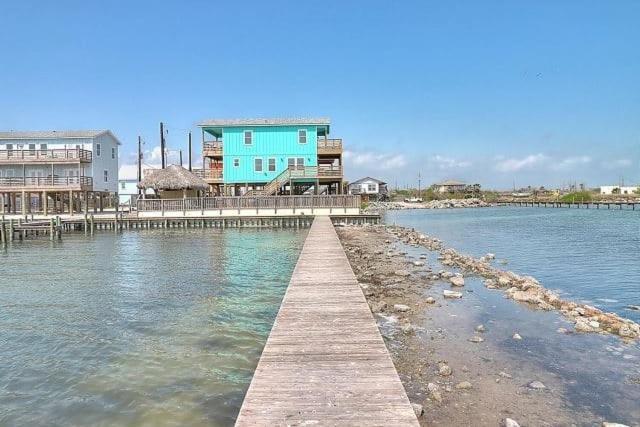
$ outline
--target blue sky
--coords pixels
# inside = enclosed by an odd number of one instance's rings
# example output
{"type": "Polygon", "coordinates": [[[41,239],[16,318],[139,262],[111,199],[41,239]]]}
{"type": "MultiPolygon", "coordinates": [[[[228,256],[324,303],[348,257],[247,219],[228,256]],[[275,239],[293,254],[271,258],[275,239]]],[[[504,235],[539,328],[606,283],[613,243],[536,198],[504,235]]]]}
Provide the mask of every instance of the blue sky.
{"type": "Polygon", "coordinates": [[[170,149],[186,148],[186,133],[193,129],[195,141],[201,140],[195,124],[205,118],[303,116],[330,116],[333,136],[343,138],[347,148],[345,163],[350,180],[368,174],[401,186],[415,184],[419,171],[425,183],[453,177],[495,188],[530,185],[560,186],[574,180],[591,186],[640,180],[640,1],[404,1],[311,1],[227,2],[195,1],[148,2],[142,1],[3,1],[0,5],[0,130],[110,128],[123,142],[120,164],[134,164],[137,135],[146,140],[147,162],[155,161],[159,121],[166,122],[170,149]]]}

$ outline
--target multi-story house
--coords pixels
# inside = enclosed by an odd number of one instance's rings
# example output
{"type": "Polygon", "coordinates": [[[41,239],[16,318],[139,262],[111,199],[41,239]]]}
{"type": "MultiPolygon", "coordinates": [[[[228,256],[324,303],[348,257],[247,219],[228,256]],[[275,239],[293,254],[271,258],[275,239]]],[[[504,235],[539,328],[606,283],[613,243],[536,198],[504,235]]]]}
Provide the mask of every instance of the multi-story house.
{"type": "Polygon", "coordinates": [[[342,139],[329,139],[330,122],[327,118],[311,119],[284,118],[286,119],[236,119],[232,120],[218,119],[204,121],[198,125],[202,129],[203,147],[203,170],[195,171],[210,185],[211,193],[221,195],[339,194],[343,192],[342,139]]]}
{"type": "Polygon", "coordinates": [[[102,209],[105,196],[111,198],[118,193],[118,150],[120,143],[110,130],[106,130],[88,131],[16,131],[0,132],[0,207],[3,212],[24,213],[37,211],[46,213],[59,212],[78,212],[87,207],[89,202],[93,201],[94,210],[98,205],[102,209]]]}

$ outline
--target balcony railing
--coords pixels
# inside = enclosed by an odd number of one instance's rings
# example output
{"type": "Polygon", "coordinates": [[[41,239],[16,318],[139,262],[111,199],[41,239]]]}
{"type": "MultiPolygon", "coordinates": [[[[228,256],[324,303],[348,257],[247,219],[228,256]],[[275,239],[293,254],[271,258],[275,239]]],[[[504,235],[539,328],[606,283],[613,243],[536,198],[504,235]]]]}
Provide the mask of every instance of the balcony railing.
{"type": "Polygon", "coordinates": [[[18,149],[0,150],[0,163],[22,163],[75,162],[92,162],[92,151],[76,148],[74,149],[54,149],[42,150],[18,149]]]}
{"type": "Polygon", "coordinates": [[[53,187],[63,189],[63,188],[86,189],[92,187],[93,182],[92,177],[82,176],[70,176],[68,177],[49,176],[45,177],[0,177],[0,187],[15,188],[31,188],[35,189],[40,188],[49,188],[53,187]]]}
{"type": "Polygon", "coordinates": [[[205,180],[222,180],[223,176],[223,174],[222,169],[193,169],[192,172],[197,176],[205,180]]]}
{"type": "Polygon", "coordinates": [[[203,154],[205,157],[218,156],[223,156],[223,141],[210,141],[203,143],[203,154]]]}
{"type": "Polygon", "coordinates": [[[337,155],[342,153],[343,148],[342,143],[342,139],[319,139],[317,140],[318,152],[319,155],[333,155],[331,154],[337,155]]]}
{"type": "Polygon", "coordinates": [[[324,165],[320,164],[322,165],[318,165],[318,177],[343,177],[343,169],[341,165],[324,165]]]}

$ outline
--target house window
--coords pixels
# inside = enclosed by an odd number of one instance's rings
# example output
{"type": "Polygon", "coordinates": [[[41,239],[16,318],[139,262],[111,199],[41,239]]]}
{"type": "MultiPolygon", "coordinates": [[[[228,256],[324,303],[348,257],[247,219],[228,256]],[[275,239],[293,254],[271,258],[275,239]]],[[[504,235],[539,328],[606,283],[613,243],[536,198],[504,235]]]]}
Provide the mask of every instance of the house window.
{"type": "Polygon", "coordinates": [[[248,130],[247,130],[245,131],[244,132],[244,144],[247,145],[252,145],[253,142],[252,137],[252,131],[248,130]]]}
{"type": "Polygon", "coordinates": [[[28,148],[30,151],[35,151],[36,147],[36,144],[30,144],[29,143],[28,148]]]}
{"type": "Polygon", "coordinates": [[[40,144],[40,150],[47,150],[47,145],[45,142],[44,144],[40,144]]]}
{"type": "Polygon", "coordinates": [[[104,170],[103,174],[104,180],[104,182],[108,182],[108,170],[104,170]]]}
{"type": "Polygon", "coordinates": [[[116,149],[112,147],[111,150],[111,155],[112,159],[115,159],[116,157],[116,149]]]}
{"type": "Polygon", "coordinates": [[[254,168],[255,172],[262,172],[263,170],[263,159],[259,158],[256,158],[254,162],[254,168]]]}
{"type": "Polygon", "coordinates": [[[370,192],[375,192],[376,190],[376,184],[372,183],[368,183],[370,184],[367,184],[368,190],[370,192]]]}
{"type": "Polygon", "coordinates": [[[235,167],[239,167],[239,158],[234,158],[233,161],[233,166],[235,167]]]}
{"type": "Polygon", "coordinates": [[[307,142],[307,131],[303,129],[300,129],[298,132],[298,139],[300,144],[306,144],[307,142]]]}
{"type": "Polygon", "coordinates": [[[121,189],[124,189],[122,190],[126,189],[126,183],[123,181],[121,184],[121,189]]]}
{"type": "Polygon", "coordinates": [[[100,157],[101,155],[101,145],[102,144],[98,143],[96,145],[96,156],[100,157]]]}
{"type": "Polygon", "coordinates": [[[275,172],[276,168],[276,159],[274,158],[269,158],[268,161],[268,171],[271,172],[275,172]]]}
{"type": "Polygon", "coordinates": [[[288,158],[288,168],[291,169],[295,167],[295,158],[288,158]]]}
{"type": "Polygon", "coordinates": [[[297,163],[296,165],[298,169],[300,169],[304,168],[304,158],[297,158],[297,163]]]}

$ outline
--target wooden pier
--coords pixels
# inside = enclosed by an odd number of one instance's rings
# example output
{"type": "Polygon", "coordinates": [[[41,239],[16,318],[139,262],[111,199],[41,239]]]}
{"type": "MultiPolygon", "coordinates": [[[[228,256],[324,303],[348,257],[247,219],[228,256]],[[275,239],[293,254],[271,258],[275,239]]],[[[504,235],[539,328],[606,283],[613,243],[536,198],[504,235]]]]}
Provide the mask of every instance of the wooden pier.
{"type": "Polygon", "coordinates": [[[628,201],[607,201],[587,202],[575,201],[571,202],[551,201],[499,201],[496,203],[500,206],[538,207],[553,208],[602,209],[631,210],[636,210],[636,204],[640,209],[640,202],[628,201]]]}
{"type": "Polygon", "coordinates": [[[367,303],[340,243],[329,217],[317,216],[313,222],[276,319],[238,416],[236,426],[325,425],[342,425],[417,426],[418,422],[367,303]]]}
{"type": "MultiPolygon", "coordinates": [[[[48,236],[50,240],[61,239],[64,233],[81,232],[92,235],[95,231],[106,231],[119,232],[127,230],[176,229],[209,228],[306,228],[310,227],[314,217],[306,215],[284,216],[267,216],[209,217],[139,217],[135,215],[128,216],[120,213],[115,215],[103,216],[86,215],[62,218],[58,216],[44,219],[35,219],[29,216],[14,218],[0,217],[0,245],[5,245],[16,240],[23,240],[28,237],[48,236]]],[[[372,225],[381,223],[381,216],[374,214],[363,214],[359,215],[331,215],[330,220],[337,225],[372,225]]]]}

